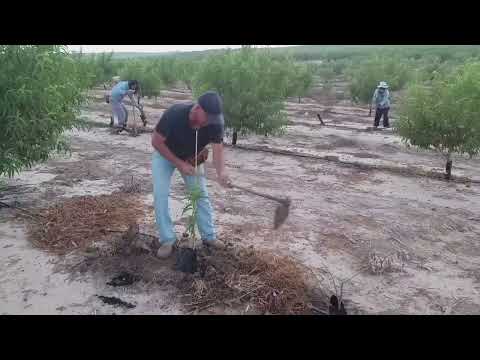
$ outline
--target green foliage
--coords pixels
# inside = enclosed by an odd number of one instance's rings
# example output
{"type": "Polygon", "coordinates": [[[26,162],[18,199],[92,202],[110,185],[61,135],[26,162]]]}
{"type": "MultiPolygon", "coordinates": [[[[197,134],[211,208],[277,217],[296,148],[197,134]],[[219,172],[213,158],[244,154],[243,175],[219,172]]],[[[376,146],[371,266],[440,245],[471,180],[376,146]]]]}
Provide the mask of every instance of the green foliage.
{"type": "Polygon", "coordinates": [[[407,142],[424,149],[434,148],[448,156],[455,152],[472,156],[478,153],[480,148],[480,62],[472,62],[458,68],[456,71],[434,79],[429,87],[419,84],[414,84],[409,87],[400,107],[400,116],[395,126],[400,136],[407,142]]]}
{"type": "Polygon", "coordinates": [[[81,83],[86,83],[88,88],[90,88],[110,81],[117,73],[120,63],[120,62],[113,59],[113,53],[91,54],[87,55],[80,52],[72,55],[73,59],[77,62],[77,66],[82,76],[81,83]]]}
{"type": "Polygon", "coordinates": [[[0,178],[0,193],[5,190],[6,190],[8,186],[7,187],[7,183],[5,179],[0,178]]]}
{"type": "Polygon", "coordinates": [[[178,81],[181,75],[185,77],[183,70],[177,63],[180,62],[173,58],[155,58],[151,59],[147,58],[145,59],[130,60],[125,62],[120,70],[120,74],[121,78],[126,80],[135,79],[140,81],[143,95],[150,97],[159,97],[162,87],[171,87],[178,81]]]}
{"type": "Polygon", "coordinates": [[[142,95],[149,97],[155,97],[159,96],[163,85],[160,78],[160,71],[154,62],[146,60],[131,60],[126,62],[120,70],[119,73],[122,80],[139,80],[141,87],[142,95]]]}
{"type": "Polygon", "coordinates": [[[329,89],[331,86],[334,79],[337,74],[335,72],[334,62],[329,62],[327,63],[322,65],[318,67],[317,74],[320,78],[325,89],[329,89]]]}
{"type": "Polygon", "coordinates": [[[387,81],[391,91],[401,90],[412,77],[411,67],[410,63],[406,61],[402,61],[398,58],[390,57],[374,56],[357,65],[355,65],[347,72],[350,80],[350,92],[353,100],[359,102],[370,103],[374,90],[380,81],[387,81]]]}
{"type": "Polygon", "coordinates": [[[176,68],[177,80],[182,82],[190,91],[192,88],[195,76],[199,67],[199,62],[197,61],[185,59],[180,59],[176,61],[176,68]]]}
{"type": "Polygon", "coordinates": [[[343,74],[347,68],[351,67],[353,63],[352,59],[346,58],[344,59],[339,59],[335,61],[332,61],[333,72],[338,76],[343,74]]]}
{"type": "Polygon", "coordinates": [[[408,58],[419,59],[431,56],[437,56],[443,61],[454,59],[465,59],[480,55],[480,46],[476,45],[306,45],[283,48],[273,48],[272,52],[279,55],[288,53],[298,61],[329,60],[352,60],[356,62],[362,61],[373,53],[379,54],[383,56],[400,56],[404,58],[408,58]]]}
{"type": "Polygon", "coordinates": [[[92,57],[85,56],[82,52],[71,55],[76,64],[78,79],[79,82],[83,88],[91,88],[97,84],[95,68],[95,65],[92,57]]]}
{"type": "Polygon", "coordinates": [[[116,75],[116,67],[113,61],[113,53],[102,53],[94,56],[93,60],[94,64],[95,77],[96,85],[102,83],[110,81],[112,77],[116,75]]]}
{"type": "Polygon", "coordinates": [[[186,232],[190,238],[194,241],[194,246],[195,248],[196,235],[195,231],[197,224],[198,203],[203,197],[203,193],[197,181],[194,186],[188,190],[187,198],[187,202],[182,212],[182,216],[190,212],[188,219],[186,230],[186,232]]]}
{"type": "Polygon", "coordinates": [[[290,96],[295,96],[299,98],[306,96],[312,87],[313,83],[313,78],[314,68],[312,65],[304,64],[295,64],[292,60],[292,62],[286,64],[286,68],[292,70],[288,76],[288,87],[287,94],[290,96]]]}
{"type": "Polygon", "coordinates": [[[83,126],[82,121],[77,116],[81,105],[85,99],[85,82],[81,82],[82,72],[77,63],[68,53],[65,46],[47,45],[0,45],[0,52],[0,127],[0,175],[5,174],[11,176],[25,167],[30,167],[37,162],[47,160],[52,151],[63,151],[68,148],[62,133],[66,130],[83,126]]]}
{"type": "Polygon", "coordinates": [[[174,85],[178,79],[177,72],[177,68],[175,59],[171,58],[162,58],[154,61],[153,65],[155,69],[158,73],[161,81],[165,86],[169,87],[174,85]]]}
{"type": "Polygon", "coordinates": [[[198,96],[206,90],[216,90],[223,96],[226,127],[243,134],[252,132],[262,134],[272,134],[281,132],[287,121],[286,116],[282,111],[284,107],[283,101],[287,96],[289,88],[289,76],[292,72],[291,63],[288,59],[275,59],[268,50],[262,49],[243,48],[239,51],[227,51],[208,58],[202,62],[195,77],[194,86],[194,95],[198,96]]]}

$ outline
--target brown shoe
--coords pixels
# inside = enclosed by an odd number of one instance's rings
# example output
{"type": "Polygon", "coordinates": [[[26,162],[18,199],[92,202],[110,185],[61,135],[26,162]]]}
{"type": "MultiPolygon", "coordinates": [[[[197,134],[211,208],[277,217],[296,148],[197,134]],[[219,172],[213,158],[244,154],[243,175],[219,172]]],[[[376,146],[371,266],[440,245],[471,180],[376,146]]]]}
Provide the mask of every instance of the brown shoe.
{"type": "Polygon", "coordinates": [[[218,240],[210,241],[204,241],[206,240],[202,241],[204,246],[208,249],[222,250],[226,248],[226,244],[218,240]]]}
{"type": "Polygon", "coordinates": [[[172,255],[174,248],[174,244],[172,243],[168,243],[164,244],[161,244],[156,254],[158,258],[162,259],[166,259],[172,255]]]}

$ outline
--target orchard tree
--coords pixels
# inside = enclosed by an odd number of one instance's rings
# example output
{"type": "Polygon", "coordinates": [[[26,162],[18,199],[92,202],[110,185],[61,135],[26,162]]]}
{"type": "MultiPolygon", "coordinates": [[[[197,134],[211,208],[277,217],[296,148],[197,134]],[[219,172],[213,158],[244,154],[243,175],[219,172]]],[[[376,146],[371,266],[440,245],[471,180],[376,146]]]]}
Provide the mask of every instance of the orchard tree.
{"type": "Polygon", "coordinates": [[[313,67],[306,64],[295,64],[291,61],[288,65],[292,72],[289,77],[289,95],[298,97],[298,102],[301,103],[301,98],[307,95],[311,89],[313,84],[313,73],[314,75],[313,67]]]}
{"type": "Polygon", "coordinates": [[[409,88],[400,108],[400,116],[395,126],[399,134],[406,142],[424,149],[433,148],[444,154],[446,161],[446,178],[451,179],[452,153],[467,154],[471,157],[477,154],[480,150],[480,62],[472,62],[460,67],[456,71],[434,79],[430,87],[426,87],[418,84],[413,85],[409,88]]]}
{"type": "Polygon", "coordinates": [[[350,82],[350,93],[354,101],[365,103],[370,103],[374,90],[380,81],[387,81],[391,91],[401,90],[412,77],[413,73],[410,62],[405,59],[392,56],[374,56],[365,60],[359,64],[353,65],[347,70],[350,82]]]}
{"type": "Polygon", "coordinates": [[[161,81],[164,86],[169,87],[173,86],[176,82],[178,80],[176,64],[174,58],[161,58],[154,61],[154,66],[158,72],[161,81]]]}
{"type": "Polygon", "coordinates": [[[176,60],[176,69],[177,79],[181,82],[192,92],[194,79],[198,70],[199,66],[199,60],[181,59],[176,60]]]}
{"type": "Polygon", "coordinates": [[[140,83],[142,95],[144,96],[157,98],[160,94],[163,85],[160,78],[160,74],[159,70],[154,63],[143,60],[131,60],[126,62],[120,70],[120,75],[123,80],[138,80],[140,83]]]}
{"type": "Polygon", "coordinates": [[[89,89],[100,84],[104,84],[110,82],[112,78],[117,72],[121,62],[114,61],[113,57],[113,53],[89,54],[84,54],[81,49],[80,52],[72,54],[72,56],[75,60],[83,75],[82,82],[86,82],[89,89]]]}
{"type": "Polygon", "coordinates": [[[332,83],[335,78],[336,74],[334,65],[330,62],[329,62],[325,64],[322,64],[319,68],[317,72],[322,82],[323,88],[325,91],[329,91],[332,87],[332,83]]]}
{"type": "Polygon", "coordinates": [[[116,71],[117,69],[114,63],[113,56],[113,52],[108,53],[104,53],[98,54],[94,56],[94,65],[96,77],[96,85],[102,83],[106,82],[111,80],[114,75],[116,75],[116,71]]]}
{"type": "Polygon", "coordinates": [[[200,66],[194,84],[194,95],[198,96],[206,90],[216,90],[223,97],[226,128],[233,130],[233,137],[232,144],[236,144],[237,136],[253,133],[265,135],[278,133],[282,131],[287,122],[283,102],[287,95],[288,75],[292,69],[285,68],[283,63],[275,59],[268,50],[245,47],[239,50],[228,50],[223,53],[208,57],[200,66]]]}
{"type": "Polygon", "coordinates": [[[38,162],[47,160],[52,152],[65,150],[69,147],[62,135],[64,131],[83,126],[83,122],[77,117],[81,105],[85,99],[85,82],[81,80],[82,71],[75,60],[68,52],[66,46],[48,45],[0,45],[0,110],[0,175],[12,176],[24,168],[30,167],[38,162]]]}
{"type": "Polygon", "coordinates": [[[88,89],[93,87],[98,84],[97,76],[96,74],[94,57],[86,55],[81,51],[72,55],[72,57],[76,63],[77,71],[79,82],[81,86],[88,89]]]}

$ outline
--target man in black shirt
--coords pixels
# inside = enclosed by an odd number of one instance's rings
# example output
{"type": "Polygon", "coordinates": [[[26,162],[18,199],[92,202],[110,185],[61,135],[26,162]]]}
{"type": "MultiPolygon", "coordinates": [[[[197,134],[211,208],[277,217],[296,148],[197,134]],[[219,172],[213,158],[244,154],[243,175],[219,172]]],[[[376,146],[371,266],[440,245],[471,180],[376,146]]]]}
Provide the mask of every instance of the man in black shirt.
{"type": "MultiPolygon", "coordinates": [[[[198,203],[197,223],[202,240],[206,246],[222,246],[217,239],[213,219],[213,210],[208,197],[205,176],[195,176],[195,168],[187,160],[195,155],[196,140],[198,153],[212,142],[213,154],[213,162],[215,166],[219,183],[223,186],[228,187],[230,181],[225,173],[223,147],[224,122],[222,100],[216,92],[207,92],[201,96],[196,104],[176,104],[165,111],[157,125],[152,137],[152,145],[154,149],[152,160],[152,169],[154,188],[154,198],[156,219],[161,245],[157,253],[158,257],[165,258],[171,255],[176,239],[168,206],[171,177],[176,167],[180,172],[186,185],[191,188],[198,179],[203,196],[198,203]]],[[[199,168],[200,172],[204,173],[203,164],[199,168]]]]}

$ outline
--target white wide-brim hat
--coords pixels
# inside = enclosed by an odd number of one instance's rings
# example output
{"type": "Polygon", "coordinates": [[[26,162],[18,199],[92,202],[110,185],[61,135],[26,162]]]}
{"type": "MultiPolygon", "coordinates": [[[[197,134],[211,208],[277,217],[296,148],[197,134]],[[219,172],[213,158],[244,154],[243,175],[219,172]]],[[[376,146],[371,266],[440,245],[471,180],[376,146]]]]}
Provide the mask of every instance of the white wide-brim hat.
{"type": "Polygon", "coordinates": [[[388,88],[388,84],[384,81],[381,81],[377,87],[378,88],[383,88],[387,89],[388,88]]]}

